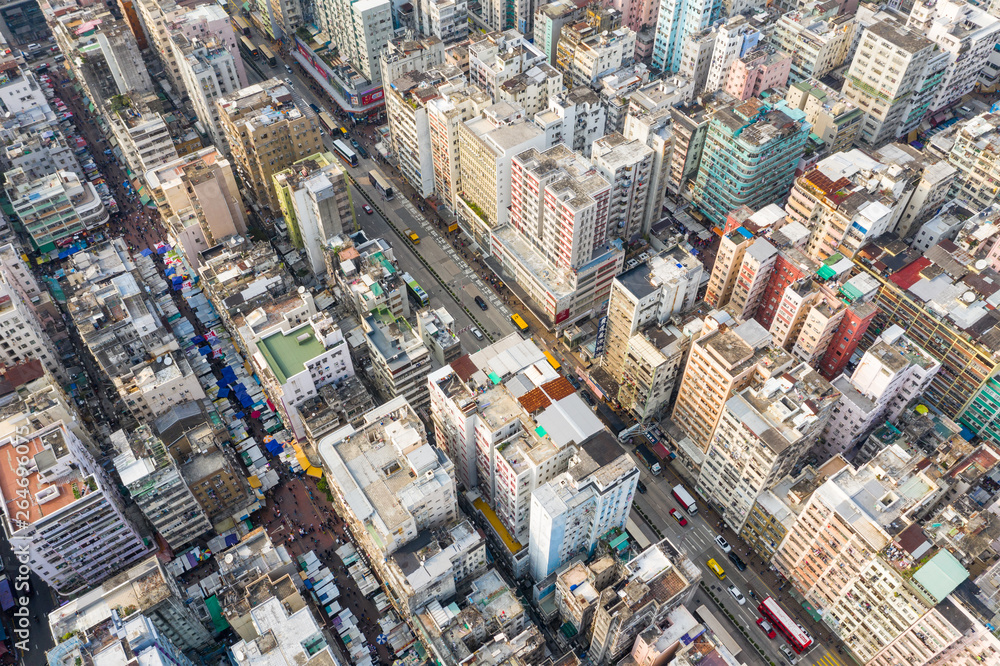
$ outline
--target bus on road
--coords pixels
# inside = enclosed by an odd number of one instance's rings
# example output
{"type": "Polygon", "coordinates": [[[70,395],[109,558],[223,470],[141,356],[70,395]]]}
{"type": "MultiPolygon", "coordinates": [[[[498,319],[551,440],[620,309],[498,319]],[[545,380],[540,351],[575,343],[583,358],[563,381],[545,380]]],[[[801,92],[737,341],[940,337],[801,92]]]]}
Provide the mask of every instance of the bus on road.
{"type": "Polygon", "coordinates": [[[429,299],[426,293],[409,273],[402,273],[400,276],[407,286],[407,291],[410,297],[420,304],[421,307],[427,307],[429,304],[429,299]]]}
{"type": "Polygon", "coordinates": [[[769,620],[776,630],[782,634],[797,654],[801,654],[813,645],[812,639],[778,604],[772,597],[768,596],[759,604],[758,609],[763,616],[769,620]]]}
{"type": "Polygon", "coordinates": [[[547,360],[554,370],[559,371],[561,367],[561,365],[555,357],[551,353],[547,351],[542,351],[547,360]]]}
{"type": "Polygon", "coordinates": [[[358,167],[358,157],[352,148],[343,141],[338,139],[333,142],[335,151],[341,159],[351,167],[358,167]]]}
{"type": "Polygon", "coordinates": [[[330,135],[332,139],[336,138],[334,132],[337,125],[327,111],[321,109],[318,113],[319,121],[324,130],[330,135]]]}
{"type": "Polygon", "coordinates": [[[236,33],[241,36],[245,36],[249,37],[251,33],[249,24],[245,18],[237,16],[232,16],[231,22],[236,33]]]}
{"type": "Polygon", "coordinates": [[[240,39],[240,49],[243,55],[251,59],[256,60],[259,54],[258,48],[252,43],[248,37],[242,36],[240,39]]]}
{"type": "Polygon", "coordinates": [[[263,60],[267,62],[270,67],[276,67],[277,61],[275,55],[266,45],[262,44],[259,47],[259,52],[263,59],[263,60]]]}
{"type": "Polygon", "coordinates": [[[510,318],[516,327],[523,333],[528,332],[528,325],[522,317],[514,312],[510,318]]]}
{"type": "Polygon", "coordinates": [[[372,185],[386,201],[392,200],[394,197],[394,192],[391,183],[377,168],[373,168],[370,172],[370,180],[372,185]]]}

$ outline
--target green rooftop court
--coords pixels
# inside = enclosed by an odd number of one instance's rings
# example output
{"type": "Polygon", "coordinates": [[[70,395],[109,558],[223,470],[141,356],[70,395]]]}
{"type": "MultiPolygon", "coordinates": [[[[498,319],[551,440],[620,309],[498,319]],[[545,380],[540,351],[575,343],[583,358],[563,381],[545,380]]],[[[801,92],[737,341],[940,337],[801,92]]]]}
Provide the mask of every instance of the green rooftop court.
{"type": "Polygon", "coordinates": [[[286,333],[275,333],[257,342],[257,346],[264,357],[269,367],[281,384],[286,383],[289,378],[303,371],[305,367],[305,363],[322,354],[325,350],[323,343],[316,338],[311,327],[307,324],[286,333]]]}

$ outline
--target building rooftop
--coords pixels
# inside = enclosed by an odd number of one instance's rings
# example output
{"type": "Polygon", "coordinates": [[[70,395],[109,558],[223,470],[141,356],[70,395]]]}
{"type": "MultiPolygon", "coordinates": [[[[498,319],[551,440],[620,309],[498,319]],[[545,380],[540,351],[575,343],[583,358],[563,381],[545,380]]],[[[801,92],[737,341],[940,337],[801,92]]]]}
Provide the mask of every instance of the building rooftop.
{"type": "Polygon", "coordinates": [[[257,342],[257,347],[264,357],[279,383],[284,384],[291,377],[305,370],[305,363],[324,353],[326,349],[322,341],[318,339],[309,322],[287,332],[277,332],[262,339],[257,342]]]}
{"type": "Polygon", "coordinates": [[[14,421],[8,420],[0,423],[0,492],[9,536],[56,514],[99,489],[95,477],[85,474],[71,454],[66,439],[72,436],[61,422],[52,425],[27,439],[15,429],[14,421]],[[21,450],[14,452],[15,441],[21,450]],[[18,464],[20,459],[28,460],[25,464],[18,464]]]}
{"type": "Polygon", "coordinates": [[[868,26],[867,30],[876,36],[902,49],[908,53],[912,54],[924,49],[935,47],[934,42],[924,37],[921,33],[893,20],[885,20],[868,26]]]}

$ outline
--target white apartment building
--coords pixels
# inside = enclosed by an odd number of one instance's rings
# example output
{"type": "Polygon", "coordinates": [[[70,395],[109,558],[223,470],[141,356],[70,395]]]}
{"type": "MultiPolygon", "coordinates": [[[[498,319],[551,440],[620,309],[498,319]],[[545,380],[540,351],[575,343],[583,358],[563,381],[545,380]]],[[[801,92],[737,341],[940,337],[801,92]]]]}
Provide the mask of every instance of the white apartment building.
{"type": "Polygon", "coordinates": [[[298,439],[305,439],[305,427],[296,407],[304,401],[316,396],[320,388],[354,375],[354,368],[343,333],[338,325],[325,313],[314,314],[305,323],[297,324],[285,317],[274,325],[262,307],[245,316],[245,325],[238,331],[245,349],[254,350],[250,360],[272,402],[280,408],[286,425],[298,439]]]}
{"type": "Polygon", "coordinates": [[[404,397],[400,396],[366,414],[363,427],[356,429],[350,424],[321,439],[318,447],[340,514],[345,517],[357,541],[373,562],[381,562],[415,539],[422,530],[445,527],[459,517],[452,462],[443,453],[430,445],[418,416],[404,397]]]}
{"type": "Polygon", "coordinates": [[[678,75],[691,82],[694,94],[700,94],[706,90],[709,73],[711,67],[717,35],[721,25],[715,25],[689,36],[682,45],[682,55],[677,71],[678,75]]]}
{"type": "Polygon", "coordinates": [[[418,10],[419,32],[425,35],[437,37],[444,43],[451,43],[460,42],[468,38],[469,33],[468,0],[420,0],[417,4],[418,10]]]}
{"type": "Polygon", "coordinates": [[[756,387],[751,387],[727,400],[698,477],[697,488],[715,506],[721,508],[723,519],[730,528],[740,533],[758,496],[787,474],[812,445],[825,426],[839,398],[839,393],[813,369],[803,363],[779,377],[773,377],[756,387]]]}
{"type": "Polygon", "coordinates": [[[607,117],[607,110],[598,95],[588,87],[581,86],[549,97],[548,108],[534,115],[534,124],[542,129],[545,135],[544,145],[553,146],[561,143],[575,152],[589,158],[593,142],[606,135],[607,117]]]}
{"type": "Polygon", "coordinates": [[[204,399],[206,395],[188,360],[184,355],[174,352],[162,355],[134,366],[126,372],[112,378],[115,388],[136,420],[141,423],[150,422],[158,416],[165,413],[180,403],[204,399]]]}
{"type": "Polygon", "coordinates": [[[600,431],[580,445],[578,451],[570,461],[567,471],[531,492],[528,549],[532,577],[540,582],[573,557],[592,554],[600,538],[614,528],[623,529],[628,519],[640,473],[631,456],[624,452],[614,436],[606,431],[600,431]]]}
{"type": "Polygon", "coordinates": [[[11,547],[26,556],[23,560],[44,582],[62,595],[69,595],[99,584],[148,553],[147,547],[134,525],[126,518],[118,491],[81,441],[61,421],[38,429],[31,425],[27,412],[10,416],[5,422],[4,435],[0,442],[0,487],[3,491],[3,521],[11,547]]]}
{"type": "Polygon", "coordinates": [[[465,122],[478,116],[483,109],[492,104],[491,96],[475,87],[469,86],[461,90],[455,90],[427,102],[427,111],[432,153],[435,195],[452,213],[457,210],[460,187],[459,146],[459,128],[465,122]]]}
{"type": "Polygon", "coordinates": [[[672,73],[680,70],[685,45],[694,35],[701,33],[719,18],[721,7],[720,0],[699,0],[689,3],[684,0],[661,0],[657,21],[652,62],[654,68],[672,73]]]}
{"type": "Polygon", "coordinates": [[[622,27],[611,31],[607,31],[587,37],[576,45],[571,68],[571,78],[575,86],[583,85],[593,87],[597,85],[600,78],[632,63],[634,58],[636,42],[636,33],[627,27],[622,27]]]}
{"type": "Polygon", "coordinates": [[[25,67],[14,70],[7,70],[8,80],[0,86],[0,105],[4,111],[16,115],[24,113],[34,109],[45,110],[45,115],[51,119],[54,115],[34,73],[25,67]]]}
{"type": "Polygon", "coordinates": [[[374,373],[374,381],[384,398],[389,399],[403,396],[416,410],[425,408],[429,399],[426,378],[431,368],[431,355],[421,338],[406,322],[384,323],[376,316],[365,316],[362,323],[374,373]]]}
{"type": "Polygon", "coordinates": [[[591,160],[598,173],[611,184],[611,195],[608,203],[607,236],[628,239],[647,233],[653,221],[647,217],[649,197],[653,195],[651,188],[654,151],[644,143],[637,140],[628,140],[620,133],[611,133],[593,143],[591,160]]]}
{"type": "Polygon", "coordinates": [[[33,359],[40,361],[48,372],[63,382],[68,380],[65,367],[51,339],[43,330],[40,322],[26,296],[32,293],[13,281],[14,276],[5,269],[0,275],[0,363],[8,367],[14,366],[21,362],[33,359]]]}
{"type": "Polygon", "coordinates": [[[445,59],[445,51],[443,43],[438,37],[426,36],[416,38],[412,35],[407,35],[403,37],[390,40],[380,54],[380,67],[383,81],[392,82],[404,73],[411,71],[427,71],[443,64],[445,59]]]}
{"type": "Polygon", "coordinates": [[[915,29],[911,29],[894,20],[883,20],[868,27],[863,31],[859,45],[846,77],[843,92],[847,98],[866,113],[859,135],[859,143],[872,148],[878,148],[917,127],[931,107],[950,60],[950,55],[915,29]]]}
{"type": "Polygon", "coordinates": [[[160,113],[154,111],[147,106],[145,98],[132,97],[125,107],[108,113],[108,124],[123,153],[126,164],[135,172],[143,174],[179,157],[168,127],[160,113]]]}
{"type": "Polygon", "coordinates": [[[543,62],[507,80],[500,85],[497,91],[497,101],[505,101],[523,108],[527,116],[533,116],[547,108],[553,98],[563,91],[563,75],[559,70],[543,62]]]}
{"type": "Polygon", "coordinates": [[[185,481],[180,470],[160,439],[154,435],[148,425],[143,424],[133,432],[127,434],[122,429],[111,434],[112,444],[119,453],[114,459],[116,469],[132,500],[137,504],[151,524],[175,552],[199,536],[211,531],[212,524],[185,481]]]}
{"type": "Polygon", "coordinates": [[[512,161],[510,224],[491,230],[491,247],[505,274],[513,279],[527,294],[536,313],[548,328],[562,328],[588,314],[602,311],[610,293],[611,282],[624,260],[621,242],[614,238],[608,222],[612,191],[611,185],[585,160],[561,144],[542,152],[533,148],[517,154],[512,161]]]}
{"type": "Polygon", "coordinates": [[[421,71],[408,71],[397,76],[386,89],[385,101],[392,151],[397,157],[399,169],[421,198],[431,197],[435,188],[435,155],[432,149],[428,106],[431,101],[451,92],[458,92],[466,87],[461,70],[453,66],[439,66],[433,69],[421,71]]]}
{"type": "Polygon", "coordinates": [[[948,159],[949,163],[958,171],[955,184],[956,197],[970,205],[973,209],[982,210],[997,201],[1000,196],[1000,128],[1000,114],[986,113],[969,120],[958,131],[948,159]]]}
{"type": "Polygon", "coordinates": [[[821,78],[846,63],[852,52],[858,27],[857,22],[851,13],[841,13],[841,5],[830,5],[813,0],[780,17],[774,27],[771,42],[779,49],[790,56],[792,60],[789,76],[789,83],[821,78]]]}
{"type": "Polygon", "coordinates": [[[927,387],[940,367],[939,363],[918,345],[908,338],[898,326],[893,325],[884,331],[866,352],[850,377],[842,375],[834,380],[833,384],[842,394],[841,402],[836,408],[823,434],[823,447],[830,456],[845,453],[868,436],[872,429],[884,423],[894,423],[910,402],[917,398],[927,387]]]}
{"type": "Polygon", "coordinates": [[[196,38],[192,40],[182,33],[174,35],[171,41],[180,75],[188,93],[188,97],[201,124],[203,134],[207,134],[212,143],[228,153],[228,140],[220,125],[218,108],[215,102],[218,98],[235,92],[243,88],[236,65],[241,58],[239,50],[230,51],[224,42],[212,41],[204,42],[196,38]]]}
{"type": "Polygon", "coordinates": [[[331,239],[354,227],[346,173],[338,158],[328,152],[299,160],[288,169],[272,176],[285,221],[290,231],[293,245],[304,249],[310,271],[318,277],[326,273],[325,248],[331,239]]]}
{"type": "Polygon", "coordinates": [[[514,156],[530,148],[542,149],[547,148],[543,131],[524,117],[523,109],[501,101],[484,109],[479,115],[461,124],[458,131],[459,179],[457,206],[457,214],[459,225],[483,247],[490,247],[489,234],[492,229],[507,223],[511,204],[511,161],[514,156]]]}
{"type": "MultiPolygon", "coordinates": [[[[724,87],[729,74],[730,67],[733,62],[755,48],[760,42],[762,37],[759,31],[752,26],[744,16],[738,15],[730,18],[715,30],[715,40],[711,50],[711,56],[709,62],[705,89],[709,91],[719,90],[724,87]]],[[[693,53],[689,56],[693,61],[700,56],[693,53]]],[[[698,65],[695,63],[692,68],[696,70],[698,65]]]]}
{"type": "Polygon", "coordinates": [[[348,63],[373,84],[378,85],[383,83],[379,60],[379,54],[393,36],[392,3],[388,0],[324,0],[317,4],[317,11],[321,24],[337,47],[340,58],[348,63]]]}
{"type": "Polygon", "coordinates": [[[935,111],[949,106],[973,91],[986,64],[1000,38],[1000,19],[977,6],[957,0],[923,0],[914,3],[906,25],[916,30],[938,45],[940,49],[948,54],[948,65],[928,110],[935,111]]]}
{"type": "Polygon", "coordinates": [[[487,91],[496,101],[499,88],[505,81],[538,65],[546,62],[545,54],[529,42],[516,30],[478,34],[470,38],[468,49],[469,72],[470,82],[481,89],[487,91]]]}

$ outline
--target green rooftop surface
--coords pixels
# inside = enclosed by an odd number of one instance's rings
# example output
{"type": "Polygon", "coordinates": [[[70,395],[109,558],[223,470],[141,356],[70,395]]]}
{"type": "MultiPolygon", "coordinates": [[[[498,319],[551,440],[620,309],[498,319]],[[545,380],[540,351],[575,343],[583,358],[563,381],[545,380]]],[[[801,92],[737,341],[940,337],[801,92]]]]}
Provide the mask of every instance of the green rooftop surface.
{"type": "Polygon", "coordinates": [[[932,558],[918,570],[914,573],[913,578],[918,583],[939,602],[946,598],[950,593],[969,577],[969,573],[964,567],[950,552],[942,549],[932,558]]]}
{"type": "Polygon", "coordinates": [[[307,325],[295,329],[287,333],[278,332],[257,342],[257,346],[280,384],[284,384],[289,378],[303,371],[306,363],[325,351],[325,347],[314,335],[311,327],[307,325]],[[297,338],[306,333],[309,337],[301,342],[297,338]]]}

